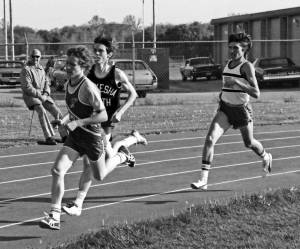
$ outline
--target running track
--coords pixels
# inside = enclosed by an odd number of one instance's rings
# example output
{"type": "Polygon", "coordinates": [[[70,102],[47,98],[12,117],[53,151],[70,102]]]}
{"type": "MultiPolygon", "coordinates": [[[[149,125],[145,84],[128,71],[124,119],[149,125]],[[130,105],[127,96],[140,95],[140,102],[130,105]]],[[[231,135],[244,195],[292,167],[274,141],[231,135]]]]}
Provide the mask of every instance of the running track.
{"type": "MultiPolygon", "coordinates": [[[[168,134],[148,136],[149,143],[148,147],[138,146],[132,148],[138,161],[137,166],[133,168],[121,166],[113,172],[102,182],[94,182],[86,199],[82,216],[76,217],[62,216],[62,226],[60,231],[53,231],[39,228],[39,221],[43,216],[43,211],[49,211],[51,177],[50,170],[57,153],[59,147],[43,146],[20,147],[0,152],[0,180],[1,190],[0,206],[1,210],[0,227],[0,249],[19,248],[45,248],[50,245],[54,246],[72,239],[80,234],[113,224],[128,223],[144,219],[176,214],[189,206],[210,200],[227,198],[247,192],[258,192],[270,188],[287,187],[299,184],[300,138],[300,131],[299,126],[275,126],[257,127],[254,134],[273,155],[273,174],[265,178],[261,178],[261,160],[251,151],[245,148],[237,131],[231,131],[222,137],[215,149],[214,167],[210,174],[208,191],[196,191],[189,188],[190,183],[198,178],[201,159],[201,153],[205,132],[193,132],[168,134]]],[[[76,195],[78,181],[82,167],[82,162],[78,161],[66,177],[65,203],[76,195]]]]}

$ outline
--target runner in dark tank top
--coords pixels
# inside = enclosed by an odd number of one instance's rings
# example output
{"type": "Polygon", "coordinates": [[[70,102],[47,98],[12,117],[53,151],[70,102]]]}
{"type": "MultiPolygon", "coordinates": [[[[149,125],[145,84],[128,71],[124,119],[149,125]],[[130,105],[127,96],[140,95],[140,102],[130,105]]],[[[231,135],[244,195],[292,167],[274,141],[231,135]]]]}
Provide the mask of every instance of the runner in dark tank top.
{"type": "MultiPolygon", "coordinates": [[[[104,146],[105,144],[105,151],[110,157],[109,153],[112,151],[112,146],[110,142],[112,130],[115,124],[121,121],[122,116],[133,103],[137,97],[137,93],[124,72],[110,63],[109,60],[112,55],[112,45],[110,41],[101,37],[96,37],[94,41],[94,51],[96,63],[93,66],[87,75],[90,80],[96,84],[101,93],[101,98],[105,106],[108,116],[108,120],[102,123],[101,125],[105,133],[104,146]],[[122,88],[128,93],[128,97],[121,106],[120,101],[120,93],[122,88]]],[[[92,182],[90,170],[88,158],[84,157],[84,169],[79,182],[79,189],[75,201],[63,206],[64,211],[71,215],[75,215],[77,216],[81,214],[81,209],[86,195],[92,182]]],[[[128,146],[120,146],[119,142],[115,142],[113,146],[115,148],[119,148],[128,155],[128,159],[125,164],[133,168],[135,164],[135,159],[128,149],[128,146]]],[[[147,144],[147,141],[134,130],[131,134],[139,138],[134,141],[141,144],[147,144]]],[[[116,150],[112,153],[115,154],[116,150]]]]}

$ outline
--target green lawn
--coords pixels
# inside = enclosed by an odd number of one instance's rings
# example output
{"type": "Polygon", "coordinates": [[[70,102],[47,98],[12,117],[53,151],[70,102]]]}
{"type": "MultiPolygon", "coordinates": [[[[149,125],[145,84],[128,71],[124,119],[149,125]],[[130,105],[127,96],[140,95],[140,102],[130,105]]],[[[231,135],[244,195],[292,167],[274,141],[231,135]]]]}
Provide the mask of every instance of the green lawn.
{"type": "Polygon", "coordinates": [[[120,225],[107,228],[103,228],[97,232],[84,235],[75,242],[57,248],[64,249],[103,248],[110,249],[114,248],[119,249],[185,249],[189,248],[198,249],[270,249],[300,249],[300,232],[299,228],[300,224],[299,210],[300,206],[300,190],[294,187],[289,189],[268,190],[267,192],[242,196],[233,198],[228,201],[219,202],[217,201],[211,202],[198,206],[192,206],[173,217],[166,217],[153,220],[148,220],[137,223],[120,225]]]}
{"type": "MultiPolygon", "coordinates": [[[[207,93],[184,93],[162,94],[150,94],[144,99],[138,99],[133,107],[132,106],[123,117],[122,121],[115,127],[115,134],[123,134],[128,133],[133,129],[137,129],[143,134],[196,130],[207,130],[214,114],[218,106],[218,93],[213,92],[207,93]]],[[[44,138],[43,137],[36,113],[34,116],[30,137],[29,133],[31,113],[25,106],[20,93],[17,90],[15,94],[4,94],[0,100],[0,130],[1,134],[0,143],[0,148],[36,143],[36,140],[44,138]]],[[[268,125],[281,125],[287,123],[295,124],[300,122],[300,114],[299,110],[300,96],[299,91],[279,91],[277,92],[262,92],[261,96],[259,100],[253,100],[253,105],[255,122],[255,126],[268,125]]],[[[57,97],[57,103],[64,113],[66,111],[64,101],[57,97]]]]}

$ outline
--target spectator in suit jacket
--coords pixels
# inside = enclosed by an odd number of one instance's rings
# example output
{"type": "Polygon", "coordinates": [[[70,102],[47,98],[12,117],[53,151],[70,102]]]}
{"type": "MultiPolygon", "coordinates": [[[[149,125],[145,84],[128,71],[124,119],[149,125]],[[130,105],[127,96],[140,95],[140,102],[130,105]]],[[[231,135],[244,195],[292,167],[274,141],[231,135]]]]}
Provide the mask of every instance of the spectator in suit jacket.
{"type": "Polygon", "coordinates": [[[50,89],[49,80],[45,73],[44,69],[40,63],[41,56],[41,52],[37,49],[33,49],[31,55],[30,59],[27,64],[22,70],[21,75],[21,86],[23,93],[23,98],[25,103],[29,110],[33,110],[37,112],[42,129],[45,137],[45,141],[39,141],[38,144],[56,145],[57,141],[54,137],[55,133],[53,128],[49,120],[47,115],[46,110],[56,119],[62,119],[62,114],[61,112],[50,95],[50,89]]]}

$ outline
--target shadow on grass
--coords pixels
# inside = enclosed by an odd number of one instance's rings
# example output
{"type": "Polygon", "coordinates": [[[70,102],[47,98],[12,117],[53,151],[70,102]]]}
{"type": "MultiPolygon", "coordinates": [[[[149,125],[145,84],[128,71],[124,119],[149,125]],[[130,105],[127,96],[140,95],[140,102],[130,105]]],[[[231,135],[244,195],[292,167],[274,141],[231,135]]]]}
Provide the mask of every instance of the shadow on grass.
{"type": "Polygon", "coordinates": [[[211,189],[206,190],[198,189],[199,190],[195,189],[190,189],[192,190],[186,190],[175,192],[165,194],[163,195],[179,194],[185,193],[200,192],[206,193],[207,192],[232,192],[232,190],[230,189],[215,189],[209,190],[211,189]]]}

